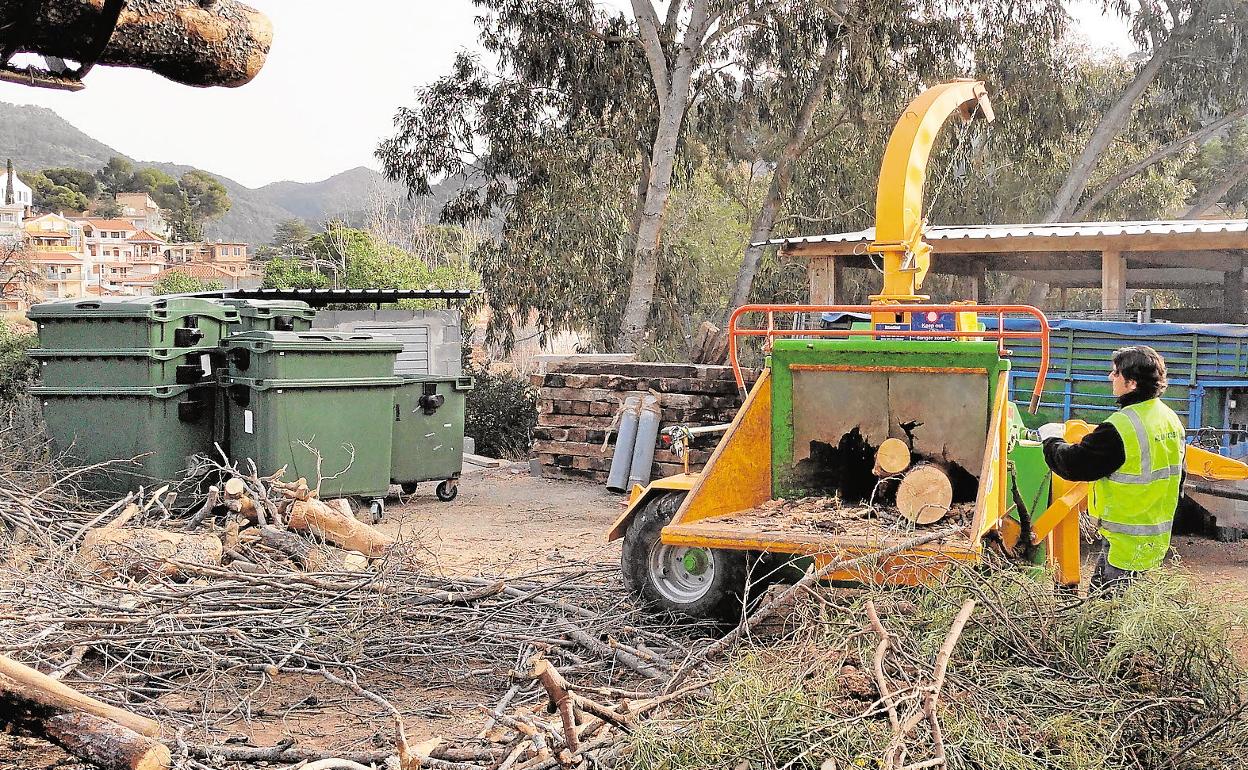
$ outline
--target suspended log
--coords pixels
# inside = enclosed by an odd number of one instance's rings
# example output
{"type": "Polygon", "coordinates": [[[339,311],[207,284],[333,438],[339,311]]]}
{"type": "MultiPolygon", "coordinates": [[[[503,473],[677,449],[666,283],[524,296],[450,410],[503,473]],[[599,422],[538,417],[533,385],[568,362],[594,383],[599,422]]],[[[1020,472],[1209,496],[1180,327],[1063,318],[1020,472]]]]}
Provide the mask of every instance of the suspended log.
{"type": "Polygon", "coordinates": [[[911,455],[909,447],[905,441],[897,438],[888,438],[881,443],[876,453],[875,465],[873,471],[876,476],[881,477],[893,475],[901,472],[908,468],[911,462],[911,455]]]}
{"type": "Polygon", "coordinates": [[[370,558],[381,557],[394,544],[393,538],[366,524],[316,499],[294,501],[288,514],[287,523],[290,529],[301,532],[308,532],[344,549],[359,552],[370,558]]]}
{"type": "Polygon", "coordinates": [[[91,60],[103,40],[108,40],[95,63],[144,69],[189,86],[239,86],[253,79],[265,64],[272,40],[272,24],[262,13],[235,0],[127,0],[109,37],[109,4],[101,0],[45,0],[36,4],[33,16],[24,24],[28,0],[0,0],[0,44],[20,50],[79,62],[91,60]]]}
{"type": "Polygon", "coordinates": [[[953,487],[947,472],[935,463],[921,463],[906,473],[899,483],[896,495],[896,504],[900,514],[917,525],[927,525],[941,520],[949,511],[952,503],[953,487]]]}
{"type": "Polygon", "coordinates": [[[181,534],[151,528],[118,529],[107,527],[87,531],[76,557],[86,568],[107,579],[120,575],[139,577],[154,574],[177,576],[180,570],[175,561],[209,565],[220,565],[223,553],[223,545],[220,539],[210,534],[181,534]]]}

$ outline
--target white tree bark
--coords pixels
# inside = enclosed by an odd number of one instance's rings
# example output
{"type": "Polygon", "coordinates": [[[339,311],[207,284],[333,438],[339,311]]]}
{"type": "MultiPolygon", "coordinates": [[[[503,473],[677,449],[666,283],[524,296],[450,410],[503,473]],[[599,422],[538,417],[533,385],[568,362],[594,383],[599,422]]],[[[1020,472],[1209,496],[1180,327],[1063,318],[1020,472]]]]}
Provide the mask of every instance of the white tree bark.
{"type": "Polygon", "coordinates": [[[776,219],[792,185],[797,162],[809,148],[807,141],[817,110],[825,100],[827,85],[840,52],[839,46],[829,41],[818,69],[796,117],[789,136],[779,157],[765,198],[752,226],[750,240],[746,247],[731,297],[721,317],[721,328],[725,329],[732,310],[748,301],[759,262],[766,247],[761,245],[771,239],[776,219]]]}
{"type": "Polygon", "coordinates": [[[1173,50],[1169,40],[1155,50],[1152,56],[1136,75],[1126,89],[1102,117],[1092,135],[1074,163],[1055,199],[1049,213],[1044,219],[1045,223],[1059,222],[1070,218],[1075,210],[1091,176],[1095,171],[1105,151],[1127,125],[1135,105],[1155,79],[1169,59],[1173,50]]]}
{"type": "Polygon", "coordinates": [[[703,39],[714,20],[709,8],[709,0],[695,0],[676,51],[675,61],[669,71],[666,54],[662,49],[658,20],[651,0],[631,0],[659,101],[659,121],[651,152],[651,170],[635,246],[629,292],[623,315],[620,348],[627,352],[635,352],[644,345],[655,290],[664,211],[667,205],[678,143],[689,104],[693,72],[703,49],[703,39]]]}

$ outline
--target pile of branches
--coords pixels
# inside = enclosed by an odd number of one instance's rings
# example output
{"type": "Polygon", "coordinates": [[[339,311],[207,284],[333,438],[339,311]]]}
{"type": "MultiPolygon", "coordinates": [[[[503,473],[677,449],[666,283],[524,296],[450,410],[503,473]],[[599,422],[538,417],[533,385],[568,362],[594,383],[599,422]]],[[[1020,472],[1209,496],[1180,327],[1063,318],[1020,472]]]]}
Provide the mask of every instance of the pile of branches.
{"type": "Polygon", "coordinates": [[[427,767],[445,770],[532,770],[604,763],[642,719],[700,685],[669,686],[699,629],[639,614],[620,583],[617,566],[575,564],[525,575],[448,577],[429,564],[419,542],[392,539],[318,498],[305,482],[220,467],[229,479],[184,513],[172,513],[164,487],[93,509],[60,481],[75,474],[34,453],[30,465],[45,472],[7,475],[0,484],[0,657],[0,702],[25,704],[24,718],[0,716],[1,724],[55,741],[102,767],[138,767],[124,756],[108,760],[35,723],[58,702],[4,678],[4,671],[30,667],[29,682],[41,675],[135,717],[139,726],[153,720],[174,764],[181,767],[286,766],[323,760],[325,767],[427,767]],[[320,712],[347,729],[329,745],[252,745],[239,726],[320,712]],[[421,744],[411,741],[404,722],[414,716],[456,718],[455,734],[421,744]],[[451,712],[413,698],[450,687],[476,699],[451,712]],[[478,724],[464,733],[464,711],[478,724]]]}
{"type": "Polygon", "coordinates": [[[1248,700],[1244,700],[1245,670],[1233,654],[1234,633],[1243,619],[1195,594],[1186,577],[1176,572],[1152,573],[1118,597],[1081,598],[1054,590],[1048,578],[1005,567],[991,574],[969,570],[955,574],[946,584],[912,589],[872,590],[850,596],[821,593],[818,603],[803,605],[803,619],[790,618],[790,635],[781,643],[739,649],[724,678],[662,722],[648,723],[631,738],[632,765],[686,770],[728,767],[950,769],[1000,770],[1169,768],[1175,770],[1240,766],[1248,757],[1248,700]]]}

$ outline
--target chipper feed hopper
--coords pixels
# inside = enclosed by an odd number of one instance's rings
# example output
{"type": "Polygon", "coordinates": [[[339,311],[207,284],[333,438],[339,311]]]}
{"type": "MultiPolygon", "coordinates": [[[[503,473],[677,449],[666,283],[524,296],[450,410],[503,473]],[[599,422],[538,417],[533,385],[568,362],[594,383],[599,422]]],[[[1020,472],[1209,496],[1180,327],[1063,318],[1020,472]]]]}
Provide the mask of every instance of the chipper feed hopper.
{"type": "MultiPolygon", "coordinates": [[[[1061,584],[1079,584],[1079,515],[1086,509],[1087,485],[1053,477],[1045,465],[1041,443],[1028,439],[1018,408],[1008,400],[1010,340],[1029,336],[1039,342],[1042,360],[1029,407],[1034,413],[1047,371],[1049,329],[1044,315],[1034,307],[936,304],[917,292],[928,269],[931,247],[923,242],[922,191],[929,152],[936,133],[950,116],[993,119],[982,82],[956,80],[925,91],[908,108],[894,130],[884,157],[877,202],[876,240],[869,248],[883,262],[884,290],[864,306],[745,306],[736,310],[729,323],[731,361],[743,386],[736,345],[742,337],[763,337],[766,364],[702,473],[674,476],[634,490],[629,507],[610,530],[609,539],[624,538],[622,559],[626,584],[648,604],[696,617],[739,616],[744,601],[796,564],[817,569],[826,580],[910,585],[940,578],[953,564],[981,562],[988,553],[1050,569],[1061,584]],[[858,313],[871,318],[850,328],[792,331],[791,314],[858,313]],[[1035,328],[1011,330],[1004,321],[1022,315],[1036,321],[1035,328]]],[[[1248,466],[1191,448],[1188,473],[1246,478],[1248,466]]],[[[1074,441],[1091,427],[1071,421],[1066,436],[1074,441]]]]}

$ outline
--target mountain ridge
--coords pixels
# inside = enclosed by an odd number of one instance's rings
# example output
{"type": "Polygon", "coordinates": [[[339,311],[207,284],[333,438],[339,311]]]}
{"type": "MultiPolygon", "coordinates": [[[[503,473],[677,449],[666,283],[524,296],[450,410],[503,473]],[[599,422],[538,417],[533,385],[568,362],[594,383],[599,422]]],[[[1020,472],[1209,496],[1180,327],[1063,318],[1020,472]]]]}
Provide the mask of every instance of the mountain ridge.
{"type": "MultiPolygon", "coordinates": [[[[259,245],[269,241],[277,222],[298,217],[313,227],[328,218],[356,219],[373,193],[402,198],[406,191],[402,186],[388,181],[378,172],[360,165],[315,182],[275,181],[254,189],[210,169],[199,169],[219,179],[228,191],[232,202],[231,210],[218,221],[208,223],[205,229],[208,238],[259,245]]],[[[137,160],[91,137],[48,108],[0,102],[0,159],[12,159],[18,171],[37,171],[49,167],[67,166],[95,172],[112,157],[122,157],[138,167],[156,168],[176,177],[197,167],[171,162],[137,160]]]]}

